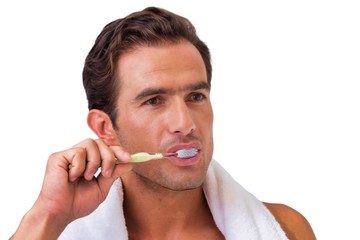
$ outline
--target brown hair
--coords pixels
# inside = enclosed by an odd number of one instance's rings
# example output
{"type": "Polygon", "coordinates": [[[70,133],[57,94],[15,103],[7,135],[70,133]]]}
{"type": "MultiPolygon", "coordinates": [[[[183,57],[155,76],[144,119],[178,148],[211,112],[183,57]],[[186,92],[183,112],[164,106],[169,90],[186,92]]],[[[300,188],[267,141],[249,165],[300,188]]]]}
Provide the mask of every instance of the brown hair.
{"type": "Polygon", "coordinates": [[[119,69],[116,68],[116,64],[121,54],[139,46],[153,46],[165,44],[177,43],[184,40],[188,41],[196,47],[200,53],[205,64],[207,75],[207,79],[210,85],[212,74],[211,58],[209,50],[205,43],[201,41],[197,35],[194,27],[189,20],[164,9],[150,7],[141,11],[133,13],[124,18],[116,20],[106,25],[96,40],[85,61],[83,72],[83,83],[87,97],[89,110],[94,109],[98,109],[103,111],[109,115],[115,127],[116,127],[115,121],[117,116],[116,103],[120,84],[117,83],[116,74],[119,69]]]}

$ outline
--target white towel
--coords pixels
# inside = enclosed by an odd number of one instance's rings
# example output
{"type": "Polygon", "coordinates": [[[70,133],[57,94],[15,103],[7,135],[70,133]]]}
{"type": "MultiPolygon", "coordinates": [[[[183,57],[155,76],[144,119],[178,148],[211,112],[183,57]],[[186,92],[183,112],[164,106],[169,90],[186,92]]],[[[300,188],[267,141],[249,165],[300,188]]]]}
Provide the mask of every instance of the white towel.
{"type": "MultiPolygon", "coordinates": [[[[263,204],[263,203],[239,185],[214,159],[209,167],[208,172],[203,188],[211,211],[218,228],[224,235],[226,240],[237,240],[241,239],[250,240],[282,240],[287,238],[284,232],[273,216],[263,204]]],[[[114,183],[106,200],[90,215],[75,221],[69,224],[59,239],[64,240],[97,240],[101,239],[112,240],[124,240],[128,239],[128,235],[125,223],[122,206],[123,202],[123,194],[121,181],[119,180],[114,183]]]]}
{"type": "Polygon", "coordinates": [[[250,240],[282,240],[287,238],[283,230],[270,212],[263,204],[263,203],[247,191],[238,183],[220,166],[220,164],[213,160],[208,172],[203,188],[211,211],[218,228],[223,234],[226,240],[237,240],[241,239],[250,240]]]}

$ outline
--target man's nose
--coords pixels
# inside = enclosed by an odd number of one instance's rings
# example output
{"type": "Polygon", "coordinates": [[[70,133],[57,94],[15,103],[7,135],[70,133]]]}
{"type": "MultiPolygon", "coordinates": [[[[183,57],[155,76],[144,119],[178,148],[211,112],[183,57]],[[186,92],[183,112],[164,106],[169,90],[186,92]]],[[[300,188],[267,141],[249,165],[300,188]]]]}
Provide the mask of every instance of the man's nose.
{"type": "Polygon", "coordinates": [[[172,103],[171,109],[168,116],[169,131],[174,134],[185,136],[189,134],[197,128],[193,119],[193,115],[192,111],[189,107],[184,100],[179,100],[172,103]]]}

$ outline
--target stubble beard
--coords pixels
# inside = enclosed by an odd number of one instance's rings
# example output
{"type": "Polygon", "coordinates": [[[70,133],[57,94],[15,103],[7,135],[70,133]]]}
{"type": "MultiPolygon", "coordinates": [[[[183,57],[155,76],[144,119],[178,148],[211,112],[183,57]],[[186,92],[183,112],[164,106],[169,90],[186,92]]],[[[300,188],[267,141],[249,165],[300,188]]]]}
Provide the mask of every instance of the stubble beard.
{"type": "Polygon", "coordinates": [[[185,173],[173,175],[166,173],[166,169],[162,171],[158,169],[156,172],[150,171],[146,171],[146,169],[138,169],[136,165],[132,170],[140,184],[145,185],[147,189],[151,189],[156,191],[160,191],[161,189],[165,190],[178,191],[186,191],[195,189],[201,187],[205,179],[206,174],[207,170],[207,166],[203,168],[201,173],[191,174],[187,174],[185,169],[185,173]]]}

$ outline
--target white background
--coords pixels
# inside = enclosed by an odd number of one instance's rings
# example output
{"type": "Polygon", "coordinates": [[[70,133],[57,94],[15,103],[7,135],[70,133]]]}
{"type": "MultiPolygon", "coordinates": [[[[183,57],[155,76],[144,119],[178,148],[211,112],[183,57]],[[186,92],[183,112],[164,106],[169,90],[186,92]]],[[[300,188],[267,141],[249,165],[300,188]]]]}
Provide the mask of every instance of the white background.
{"type": "Polygon", "coordinates": [[[0,239],[7,239],[14,232],[24,213],[29,209],[36,198],[40,189],[47,159],[52,152],[63,150],[88,137],[94,137],[86,125],[87,105],[81,79],[84,58],[104,25],[133,11],[142,9],[150,5],[165,7],[190,19],[197,28],[200,36],[208,45],[212,52],[214,72],[212,98],[215,115],[215,158],[246,188],[263,201],[284,203],[298,210],[308,219],[319,239],[359,239],[358,230],[360,226],[359,168],[356,164],[360,158],[360,9],[358,1],[321,1],[317,0],[289,1],[213,1],[117,1],[23,1],[0,2],[0,131],[1,135],[0,216],[0,239]]]}

